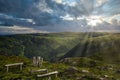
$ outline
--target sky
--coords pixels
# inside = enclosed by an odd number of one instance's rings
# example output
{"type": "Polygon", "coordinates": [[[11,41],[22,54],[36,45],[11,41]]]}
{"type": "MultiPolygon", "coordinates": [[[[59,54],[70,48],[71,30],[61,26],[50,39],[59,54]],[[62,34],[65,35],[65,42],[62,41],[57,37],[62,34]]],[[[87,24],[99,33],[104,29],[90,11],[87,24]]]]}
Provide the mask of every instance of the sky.
{"type": "Polygon", "coordinates": [[[120,32],[120,0],[0,0],[0,34],[7,34],[12,33],[10,34],[19,33],[38,33],[57,32],[81,32],[92,32],[96,31],[101,32],[120,32]]]}

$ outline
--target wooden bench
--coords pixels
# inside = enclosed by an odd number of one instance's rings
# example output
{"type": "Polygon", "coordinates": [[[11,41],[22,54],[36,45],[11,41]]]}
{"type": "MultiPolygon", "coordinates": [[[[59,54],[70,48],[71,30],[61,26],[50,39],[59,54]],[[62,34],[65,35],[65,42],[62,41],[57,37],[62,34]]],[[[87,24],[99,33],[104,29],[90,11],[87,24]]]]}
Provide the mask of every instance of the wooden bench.
{"type": "Polygon", "coordinates": [[[38,78],[49,77],[50,79],[50,76],[55,75],[56,79],[57,77],[58,71],[53,71],[55,72],[50,72],[45,74],[39,75],[37,75],[37,80],[38,78]]]}
{"type": "Polygon", "coordinates": [[[29,72],[33,73],[38,72],[42,72],[47,73],[49,71],[46,69],[40,69],[38,70],[32,70],[29,72]]]}
{"type": "Polygon", "coordinates": [[[9,70],[10,65],[11,66],[15,66],[20,65],[20,70],[22,70],[22,67],[23,63],[16,63],[12,64],[9,64],[5,65],[7,68],[7,73],[9,70]]]}

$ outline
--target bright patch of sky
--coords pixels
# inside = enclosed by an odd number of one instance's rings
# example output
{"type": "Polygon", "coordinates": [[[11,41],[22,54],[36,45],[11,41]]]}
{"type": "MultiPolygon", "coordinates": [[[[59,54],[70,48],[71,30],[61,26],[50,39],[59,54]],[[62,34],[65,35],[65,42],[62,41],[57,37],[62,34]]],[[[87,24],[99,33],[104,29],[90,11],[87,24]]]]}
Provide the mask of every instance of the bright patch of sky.
{"type": "Polygon", "coordinates": [[[103,22],[103,18],[101,16],[97,16],[93,15],[94,16],[91,16],[87,18],[88,24],[89,25],[93,27],[98,25],[96,24],[99,24],[103,22]]]}
{"type": "Polygon", "coordinates": [[[53,13],[52,12],[54,11],[48,7],[47,6],[47,2],[46,4],[45,0],[44,0],[40,2],[36,5],[39,10],[43,12],[53,13]]]}
{"type": "Polygon", "coordinates": [[[75,6],[77,4],[76,0],[52,0],[60,4],[72,6],[75,6]]]}
{"type": "Polygon", "coordinates": [[[75,19],[68,14],[64,16],[59,17],[62,18],[64,20],[73,20],[75,19]]]}
{"type": "Polygon", "coordinates": [[[95,0],[95,7],[98,7],[102,5],[108,1],[109,0],[95,0]]]}

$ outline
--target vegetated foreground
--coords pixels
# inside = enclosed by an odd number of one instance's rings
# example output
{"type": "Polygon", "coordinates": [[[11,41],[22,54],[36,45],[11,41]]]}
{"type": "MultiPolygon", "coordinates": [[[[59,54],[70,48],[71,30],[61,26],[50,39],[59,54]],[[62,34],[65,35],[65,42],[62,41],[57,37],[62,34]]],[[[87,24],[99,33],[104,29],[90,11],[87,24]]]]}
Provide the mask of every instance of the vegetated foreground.
{"type": "MultiPolygon", "coordinates": [[[[36,80],[36,74],[42,74],[37,72],[35,73],[31,73],[32,70],[45,69],[47,69],[49,73],[50,72],[54,71],[58,71],[58,77],[52,76],[52,80],[115,80],[120,79],[120,56],[119,52],[120,48],[119,49],[120,43],[120,34],[118,33],[60,33],[54,34],[56,33],[52,33],[50,34],[37,34],[21,35],[1,36],[0,39],[0,80],[36,80]],[[42,67],[39,67],[33,66],[32,59],[33,56],[40,56],[44,58],[44,63],[43,61],[42,67]],[[6,72],[6,68],[5,65],[7,64],[16,63],[20,63],[18,62],[22,62],[24,63],[23,68],[23,70],[19,70],[19,66],[11,67],[10,68],[9,72],[6,72]],[[49,62],[51,61],[54,62],[54,63],[49,62]]],[[[47,78],[43,78],[43,80],[49,79],[47,78]]],[[[40,80],[42,80],[41,77],[40,80]]]]}
{"type": "MultiPolygon", "coordinates": [[[[42,69],[46,69],[49,71],[47,72],[59,71],[58,76],[56,79],[53,75],[52,78],[51,76],[52,80],[119,80],[120,78],[120,65],[118,64],[109,64],[102,61],[100,61],[93,59],[85,57],[68,58],[66,58],[60,61],[55,63],[51,63],[47,61],[44,61],[41,67],[37,67],[33,66],[32,61],[24,57],[16,56],[8,56],[0,55],[0,80],[36,80],[36,76],[41,73],[38,72],[34,73],[30,72],[32,71],[42,69]],[[16,66],[12,67],[12,65],[9,69],[9,72],[6,72],[6,68],[5,65],[8,64],[12,63],[16,63],[19,62],[24,62],[23,69],[24,70],[19,70],[19,66],[16,66]]],[[[48,77],[44,78],[38,78],[38,80],[48,80],[48,77]]]]}

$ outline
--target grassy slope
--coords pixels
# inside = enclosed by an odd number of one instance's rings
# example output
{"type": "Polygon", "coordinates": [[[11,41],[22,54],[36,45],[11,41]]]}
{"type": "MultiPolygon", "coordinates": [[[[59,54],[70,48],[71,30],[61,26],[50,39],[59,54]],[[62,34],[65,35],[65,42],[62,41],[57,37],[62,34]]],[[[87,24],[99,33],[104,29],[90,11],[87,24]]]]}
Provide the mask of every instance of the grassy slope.
{"type": "Polygon", "coordinates": [[[119,63],[120,59],[120,46],[119,48],[120,44],[120,40],[119,42],[120,38],[120,34],[108,34],[103,36],[93,37],[93,36],[89,38],[89,39],[84,42],[81,43],[81,42],[67,53],[68,54],[64,55],[64,59],[66,57],[73,57],[84,56],[82,57],[86,56],[89,56],[94,55],[95,59],[97,57],[98,59],[103,60],[109,62],[116,62],[118,61],[119,63]]]}
{"type": "MultiPolygon", "coordinates": [[[[65,59],[59,62],[55,63],[50,63],[46,61],[44,61],[42,66],[41,69],[45,69],[44,68],[48,69],[49,72],[54,71],[58,70],[57,71],[59,72],[58,77],[57,79],[53,77],[52,76],[52,80],[78,80],[76,79],[81,80],[98,80],[106,75],[108,76],[107,80],[115,80],[120,79],[119,69],[120,67],[118,64],[107,64],[101,61],[98,61],[94,59],[92,59],[85,57],[79,57],[75,58],[70,58],[66,61],[65,59]],[[89,72],[83,72],[83,70],[87,70],[89,72]]],[[[32,74],[31,75],[30,70],[36,70],[40,69],[39,67],[35,67],[32,65],[32,61],[24,57],[16,56],[6,56],[0,55],[0,80],[16,80],[21,79],[28,80],[32,79],[30,80],[36,80],[36,74],[40,74],[41,73],[36,73],[32,74]],[[10,68],[9,72],[7,74],[6,69],[4,66],[6,64],[15,63],[17,62],[22,62],[24,63],[23,70],[21,71],[19,71],[19,67],[15,66],[10,68]]],[[[46,80],[45,77],[43,80],[46,80]]],[[[41,80],[43,79],[39,79],[41,80]]]]}

